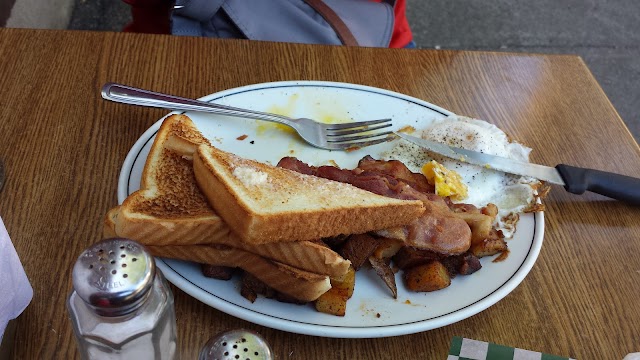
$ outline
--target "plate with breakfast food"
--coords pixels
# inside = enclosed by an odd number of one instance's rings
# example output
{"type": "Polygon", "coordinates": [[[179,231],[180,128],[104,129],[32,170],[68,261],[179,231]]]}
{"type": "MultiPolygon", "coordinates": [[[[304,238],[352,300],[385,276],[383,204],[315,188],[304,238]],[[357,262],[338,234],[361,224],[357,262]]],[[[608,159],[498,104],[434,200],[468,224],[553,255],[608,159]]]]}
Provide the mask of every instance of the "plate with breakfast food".
{"type": "MultiPolygon", "coordinates": [[[[169,281],[200,301],[229,314],[260,325],[296,333],[329,337],[373,338],[409,334],[441,327],[465,319],[490,307],[510,293],[529,273],[542,247],[544,226],[542,198],[546,188],[539,180],[513,175],[435,155],[400,139],[347,151],[329,151],[308,146],[294,131],[279,124],[196,112],[171,113],[156,123],[139,138],[124,161],[118,184],[118,204],[105,215],[105,237],[126,237],[142,242],[157,259],[157,264],[169,281]]],[[[258,84],[232,89],[203,97],[203,101],[296,117],[306,117],[330,124],[391,117],[393,130],[472,150],[528,161],[531,149],[515,141],[489,121],[460,116],[416,98],[382,89],[344,83],[299,81],[258,84]]]]}

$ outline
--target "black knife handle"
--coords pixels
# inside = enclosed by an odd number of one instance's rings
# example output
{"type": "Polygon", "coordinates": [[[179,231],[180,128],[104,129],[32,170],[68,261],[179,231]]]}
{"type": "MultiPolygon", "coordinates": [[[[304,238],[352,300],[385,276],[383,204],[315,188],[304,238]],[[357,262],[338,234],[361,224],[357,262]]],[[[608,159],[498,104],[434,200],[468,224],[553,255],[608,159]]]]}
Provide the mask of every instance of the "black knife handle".
{"type": "Polygon", "coordinates": [[[581,194],[588,190],[615,199],[635,205],[640,205],[640,179],[608,172],[559,164],[556,168],[565,182],[565,189],[569,192],[576,194],[581,194]]]}

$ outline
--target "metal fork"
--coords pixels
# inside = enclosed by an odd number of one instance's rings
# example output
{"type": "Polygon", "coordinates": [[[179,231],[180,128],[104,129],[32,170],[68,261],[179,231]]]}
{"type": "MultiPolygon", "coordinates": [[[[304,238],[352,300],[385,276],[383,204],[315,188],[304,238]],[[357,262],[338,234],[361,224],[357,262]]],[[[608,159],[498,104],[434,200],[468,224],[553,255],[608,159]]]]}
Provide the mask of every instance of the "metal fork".
{"type": "Polygon", "coordinates": [[[396,138],[391,131],[376,131],[392,126],[391,119],[385,119],[335,124],[328,124],[320,123],[308,118],[299,118],[295,119],[280,115],[232,107],[169,95],[150,91],[114,83],[108,83],[103,86],[101,94],[104,99],[127,104],[176,110],[209,112],[223,115],[254,119],[275,122],[289,126],[295,130],[305,141],[313,146],[329,150],[347,150],[379,144],[396,138]]]}

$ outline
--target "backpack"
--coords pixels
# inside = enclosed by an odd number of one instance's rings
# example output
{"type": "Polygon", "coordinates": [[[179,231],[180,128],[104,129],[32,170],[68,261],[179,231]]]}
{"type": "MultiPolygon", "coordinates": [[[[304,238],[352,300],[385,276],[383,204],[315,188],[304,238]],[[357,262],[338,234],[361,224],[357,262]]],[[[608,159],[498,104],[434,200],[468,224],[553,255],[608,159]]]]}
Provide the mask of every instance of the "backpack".
{"type": "Polygon", "coordinates": [[[380,2],[369,0],[185,0],[177,0],[171,15],[171,33],[175,35],[196,36],[304,43],[378,47],[388,47],[393,33],[394,21],[394,1],[384,0],[380,2]]]}

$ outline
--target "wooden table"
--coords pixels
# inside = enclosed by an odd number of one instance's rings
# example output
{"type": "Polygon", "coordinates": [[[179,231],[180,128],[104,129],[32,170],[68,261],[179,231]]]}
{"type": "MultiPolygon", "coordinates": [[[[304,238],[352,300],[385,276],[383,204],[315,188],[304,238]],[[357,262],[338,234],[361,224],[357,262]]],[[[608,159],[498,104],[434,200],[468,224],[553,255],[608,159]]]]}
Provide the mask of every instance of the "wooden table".
{"type": "MultiPolygon", "coordinates": [[[[80,252],[101,237],[103,215],[116,203],[117,178],[125,156],[138,137],[167,111],[119,105],[101,100],[98,89],[106,82],[113,81],[190,97],[198,97],[221,90],[255,83],[285,80],[322,80],[347,82],[389,89],[423,99],[459,114],[490,120],[515,138],[533,148],[532,161],[547,164],[567,163],[640,177],[640,149],[580,57],[455,51],[352,48],[111,33],[0,29],[0,157],[4,160],[8,178],[0,197],[0,212],[34,289],[34,300],[17,321],[14,349],[15,359],[78,357],[65,303],[71,289],[70,270],[80,252]]],[[[272,346],[277,358],[314,359],[342,358],[445,359],[453,335],[581,359],[621,359],[626,353],[640,351],[640,209],[592,194],[572,195],[555,186],[546,200],[546,228],[544,245],[534,268],[518,288],[497,304],[470,318],[439,329],[411,335],[377,339],[336,339],[297,335],[254,325],[209,307],[174,288],[179,332],[179,349],[184,359],[193,359],[209,337],[225,329],[243,327],[259,331],[272,346]]]]}

